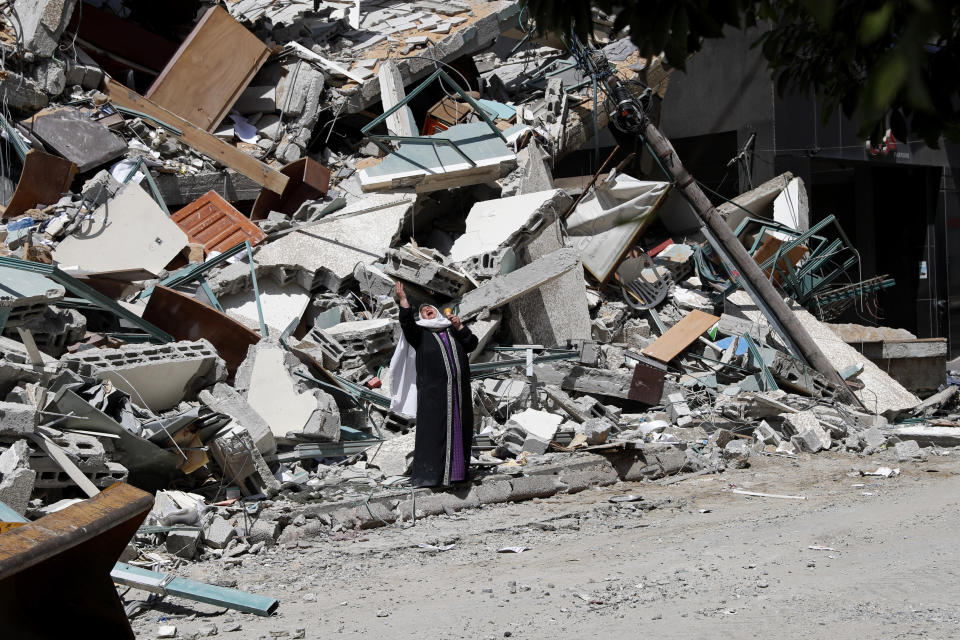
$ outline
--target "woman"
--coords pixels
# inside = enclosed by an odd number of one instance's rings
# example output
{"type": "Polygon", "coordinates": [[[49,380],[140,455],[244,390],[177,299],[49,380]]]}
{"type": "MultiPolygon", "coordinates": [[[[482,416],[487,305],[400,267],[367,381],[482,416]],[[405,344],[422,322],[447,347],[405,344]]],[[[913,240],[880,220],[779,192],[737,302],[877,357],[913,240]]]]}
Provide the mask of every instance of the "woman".
{"type": "Polygon", "coordinates": [[[417,422],[414,457],[411,473],[411,485],[417,487],[443,486],[468,479],[468,465],[473,435],[473,417],[468,355],[478,346],[478,339],[461,322],[458,316],[449,313],[445,319],[432,305],[421,305],[419,319],[415,319],[402,284],[398,282],[394,285],[399,307],[399,319],[403,334],[391,363],[391,371],[393,398],[391,409],[405,413],[404,408],[415,408],[417,422]]]}

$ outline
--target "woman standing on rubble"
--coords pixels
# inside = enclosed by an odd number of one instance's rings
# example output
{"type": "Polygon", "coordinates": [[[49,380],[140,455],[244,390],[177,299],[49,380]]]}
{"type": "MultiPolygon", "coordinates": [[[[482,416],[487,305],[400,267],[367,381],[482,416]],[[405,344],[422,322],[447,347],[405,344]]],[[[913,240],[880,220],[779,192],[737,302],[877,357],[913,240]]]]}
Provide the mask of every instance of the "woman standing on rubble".
{"type": "Polygon", "coordinates": [[[448,313],[445,319],[433,305],[420,305],[418,320],[407,299],[402,283],[396,282],[395,291],[399,305],[399,319],[403,334],[391,361],[392,410],[410,415],[415,407],[416,425],[414,459],[411,471],[411,485],[417,487],[448,485],[468,478],[468,466],[473,435],[472,397],[468,356],[478,345],[478,339],[461,322],[459,316],[448,313]]]}

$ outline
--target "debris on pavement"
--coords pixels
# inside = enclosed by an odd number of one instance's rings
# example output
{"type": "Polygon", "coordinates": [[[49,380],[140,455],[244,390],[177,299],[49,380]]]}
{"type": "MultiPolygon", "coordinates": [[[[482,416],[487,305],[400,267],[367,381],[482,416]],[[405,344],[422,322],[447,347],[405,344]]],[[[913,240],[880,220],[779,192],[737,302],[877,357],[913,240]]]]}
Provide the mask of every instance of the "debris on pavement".
{"type": "MultiPolygon", "coordinates": [[[[518,21],[522,3],[499,0],[400,5],[294,1],[215,3],[166,34],[157,34],[104,4],[17,0],[22,25],[4,16],[2,141],[7,151],[0,193],[0,502],[14,515],[35,522],[92,502],[119,482],[152,494],[155,502],[119,557],[113,581],[162,595],[188,595],[198,587],[170,582],[164,573],[189,562],[238,566],[274,552],[383,526],[414,527],[418,519],[633,481],[672,481],[754,464],[759,456],[788,457],[797,464],[824,450],[882,456],[887,463],[923,463],[932,447],[960,447],[960,379],[942,376],[946,347],[886,328],[833,324],[855,299],[896,285],[886,277],[848,287],[829,283],[857,274],[856,260],[825,267],[823,253],[845,244],[835,218],[802,229],[784,214],[782,195],[807,204],[802,180],[787,173],[716,208],[735,238],[789,305],[790,329],[750,292],[668,178],[646,156],[572,179],[554,169],[565,158],[592,150],[615,122],[570,54],[547,45],[497,53],[489,47],[518,21]],[[428,303],[460,316],[480,339],[469,369],[475,420],[470,481],[436,490],[410,488],[407,475],[416,439],[416,417],[390,411],[391,357],[401,336],[393,284],[402,281],[414,304],[428,303]],[[826,372],[796,345],[798,333],[824,353],[834,368],[826,372]],[[941,372],[908,383],[916,366],[941,372]],[[129,30],[121,43],[104,36],[119,25],[129,30]]],[[[609,47],[611,68],[649,100],[662,100],[669,71],[620,40],[609,47]]],[[[277,604],[225,590],[216,603],[265,616],[277,604]]],[[[862,475],[894,477],[901,469],[883,466],[862,475]]],[[[733,489],[745,497],[806,498],[733,489]]],[[[610,503],[643,502],[639,493],[610,497],[610,503]]],[[[423,551],[448,552],[455,544],[418,544],[423,551]]],[[[176,637],[176,626],[161,625],[157,637],[176,637]]]]}

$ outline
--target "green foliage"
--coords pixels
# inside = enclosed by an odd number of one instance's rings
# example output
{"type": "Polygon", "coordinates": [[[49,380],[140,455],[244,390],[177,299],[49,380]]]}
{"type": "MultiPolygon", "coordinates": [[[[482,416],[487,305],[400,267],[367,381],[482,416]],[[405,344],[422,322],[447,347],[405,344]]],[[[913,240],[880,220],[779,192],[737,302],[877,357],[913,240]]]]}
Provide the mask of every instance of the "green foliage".
{"type": "Polygon", "coordinates": [[[960,141],[960,4],[943,0],[648,0],[644,2],[588,2],[581,0],[529,0],[529,8],[540,30],[567,33],[572,29],[583,39],[589,38],[593,30],[591,6],[614,18],[614,29],[629,29],[629,35],[644,57],[663,53],[668,64],[684,71],[688,57],[701,49],[705,39],[723,37],[724,28],[743,28],[759,24],[764,32],[758,41],[781,96],[792,89],[816,96],[826,119],[839,110],[846,116],[860,120],[860,138],[878,140],[889,125],[899,140],[908,140],[908,131],[923,138],[929,146],[937,147],[940,137],[960,141]]]}

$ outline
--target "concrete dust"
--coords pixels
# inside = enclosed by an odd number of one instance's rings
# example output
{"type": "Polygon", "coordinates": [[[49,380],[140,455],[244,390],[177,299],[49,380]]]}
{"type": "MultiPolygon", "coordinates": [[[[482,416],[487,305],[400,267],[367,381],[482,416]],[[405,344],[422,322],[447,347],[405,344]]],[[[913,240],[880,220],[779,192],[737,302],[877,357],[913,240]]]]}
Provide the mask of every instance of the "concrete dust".
{"type": "Polygon", "coordinates": [[[861,477],[851,472],[893,463],[891,452],[866,458],[824,453],[797,461],[769,458],[758,460],[751,468],[693,478],[667,486],[654,483],[627,483],[520,504],[502,505],[421,520],[412,528],[386,527],[292,550],[278,548],[235,569],[213,568],[209,562],[188,567],[189,577],[277,595],[283,601],[276,617],[265,619],[191,603],[188,609],[172,598],[133,620],[138,637],[152,637],[161,621],[198,611],[178,621],[182,634],[210,620],[221,627],[223,637],[270,638],[305,630],[305,638],[388,636],[392,637],[487,638],[624,637],[642,630],[662,638],[757,637],[859,638],[868,637],[952,637],[960,615],[951,563],[958,513],[960,459],[951,453],[922,464],[904,463],[900,477],[861,477]],[[751,498],[729,493],[735,487],[753,491],[805,495],[806,501],[751,498]],[[610,497],[630,493],[642,495],[643,501],[612,504],[610,497]],[[419,549],[419,543],[456,545],[446,553],[419,549]],[[497,554],[497,548],[522,545],[532,548],[520,554],[497,554]]]}

